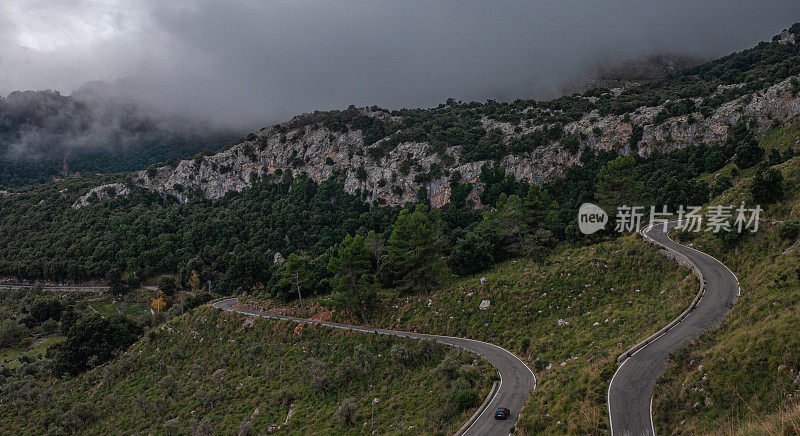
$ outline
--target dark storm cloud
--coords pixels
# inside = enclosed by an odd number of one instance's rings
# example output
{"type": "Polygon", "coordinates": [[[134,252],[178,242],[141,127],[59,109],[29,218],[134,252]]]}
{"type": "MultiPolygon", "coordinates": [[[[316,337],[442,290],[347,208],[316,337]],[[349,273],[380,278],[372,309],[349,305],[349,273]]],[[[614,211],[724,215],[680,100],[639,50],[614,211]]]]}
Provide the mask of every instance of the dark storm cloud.
{"type": "Polygon", "coordinates": [[[119,80],[118,85],[142,100],[167,110],[175,110],[251,127],[285,119],[297,113],[356,105],[376,105],[393,108],[435,105],[449,97],[463,100],[508,99],[554,95],[563,86],[582,80],[595,64],[658,53],[677,53],[711,58],[755,45],[800,19],[798,1],[616,1],[362,1],[340,0],[325,2],[291,1],[217,1],[167,2],[147,0],[128,7],[124,19],[110,20],[112,29],[120,21],[119,31],[106,38],[74,48],[67,44],[53,50],[27,54],[28,67],[7,67],[19,52],[0,52],[0,73],[12,72],[5,81],[0,74],[0,92],[23,87],[55,87],[67,91],[88,80],[119,80]]]}

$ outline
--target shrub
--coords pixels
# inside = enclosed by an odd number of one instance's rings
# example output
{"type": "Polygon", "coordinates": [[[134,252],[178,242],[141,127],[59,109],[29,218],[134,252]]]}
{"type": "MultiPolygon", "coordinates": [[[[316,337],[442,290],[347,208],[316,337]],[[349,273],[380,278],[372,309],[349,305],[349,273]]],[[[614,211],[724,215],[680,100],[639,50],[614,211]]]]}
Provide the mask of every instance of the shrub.
{"type": "Polygon", "coordinates": [[[488,269],[494,262],[493,254],[493,247],[490,241],[477,233],[470,231],[457,240],[448,259],[448,265],[453,272],[459,275],[464,276],[488,269]]]}
{"type": "Polygon", "coordinates": [[[357,367],[359,371],[365,374],[370,374],[373,370],[377,362],[375,355],[366,349],[363,344],[357,344],[354,350],[353,356],[353,360],[357,367]]]}
{"type": "Polygon", "coordinates": [[[357,376],[359,372],[359,368],[352,358],[348,356],[341,361],[338,366],[335,374],[335,378],[338,383],[342,385],[349,385],[357,376]]]}
{"type": "Polygon", "coordinates": [[[787,220],[780,226],[779,231],[779,236],[783,239],[796,239],[800,231],[800,220],[787,220]]]}
{"type": "Polygon", "coordinates": [[[187,311],[206,303],[212,300],[213,298],[211,294],[206,292],[201,293],[189,296],[183,301],[183,310],[187,311]]]}
{"type": "Polygon", "coordinates": [[[714,197],[718,196],[724,192],[725,190],[729,189],[733,186],[730,177],[726,176],[720,176],[711,188],[711,195],[714,197]]]}
{"type": "Polygon", "coordinates": [[[58,374],[68,374],[75,375],[93,366],[101,364],[109,360],[120,350],[126,348],[135,342],[141,332],[140,327],[128,319],[120,316],[105,318],[97,314],[81,320],[70,329],[66,339],[56,357],[54,371],[58,374]]]}
{"type": "Polygon", "coordinates": [[[0,348],[11,347],[17,345],[23,338],[28,336],[29,333],[27,328],[23,325],[19,325],[19,324],[10,319],[5,319],[0,325],[0,348]]]}
{"type": "Polygon", "coordinates": [[[412,352],[405,345],[401,344],[394,344],[390,349],[390,357],[392,362],[396,364],[410,365],[414,363],[414,356],[412,352]]]}
{"type": "Polygon", "coordinates": [[[460,413],[478,404],[480,399],[477,393],[471,389],[466,390],[461,390],[454,392],[451,400],[455,409],[460,413]]]}
{"type": "Polygon", "coordinates": [[[457,372],[460,366],[457,356],[453,353],[448,353],[437,367],[435,371],[448,379],[453,379],[457,372]]]}
{"type": "Polygon", "coordinates": [[[95,406],[89,402],[79,402],[74,405],[71,410],[64,414],[62,418],[65,426],[74,432],[84,429],[96,419],[98,412],[95,406]]]}
{"type": "Polygon", "coordinates": [[[364,167],[363,166],[359,166],[356,171],[356,178],[361,181],[365,181],[367,179],[368,175],[364,167]]]}
{"type": "Polygon", "coordinates": [[[750,190],[754,200],[760,204],[768,204],[776,201],[783,197],[784,189],[784,182],[782,173],[774,168],[772,168],[764,172],[759,170],[751,183],[750,190]]]}
{"type": "Polygon", "coordinates": [[[331,391],[333,387],[333,383],[327,372],[327,364],[314,359],[307,360],[309,375],[311,379],[313,387],[323,395],[331,391]]]}
{"type": "Polygon", "coordinates": [[[415,354],[415,360],[425,362],[429,361],[433,356],[436,349],[436,342],[430,339],[421,339],[416,342],[414,350],[415,354]]]}
{"type": "Polygon", "coordinates": [[[340,403],[338,408],[336,412],[336,418],[343,424],[348,426],[352,426],[356,421],[357,408],[354,398],[346,398],[340,403]]]}
{"type": "Polygon", "coordinates": [[[31,306],[29,310],[29,316],[24,318],[24,323],[30,328],[31,328],[49,319],[59,319],[63,310],[63,304],[59,301],[55,299],[43,298],[45,299],[37,299],[31,306]]]}
{"type": "Polygon", "coordinates": [[[55,320],[51,318],[43,322],[41,326],[43,331],[48,334],[52,334],[53,333],[57,330],[59,325],[58,321],[55,320]]]}

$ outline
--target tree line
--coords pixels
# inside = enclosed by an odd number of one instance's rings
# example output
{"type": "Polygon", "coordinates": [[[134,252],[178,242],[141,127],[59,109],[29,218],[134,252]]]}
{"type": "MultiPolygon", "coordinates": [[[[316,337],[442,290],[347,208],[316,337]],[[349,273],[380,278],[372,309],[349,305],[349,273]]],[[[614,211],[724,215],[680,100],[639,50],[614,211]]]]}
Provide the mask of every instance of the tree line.
{"type": "Polygon", "coordinates": [[[751,189],[754,200],[767,204],[778,200],[782,194],[782,176],[773,166],[794,156],[793,150],[764,152],[744,122],[731,130],[728,140],[720,144],[691,146],[668,153],[655,152],[647,158],[584,148],[580,164],[567,168],[561,176],[541,185],[517,179],[500,168],[486,164],[479,175],[483,188],[479,198],[486,209],[472,208],[465,200],[473,185],[464,183],[456,172],[451,175],[452,202],[439,209],[429,208],[426,193],[421,193],[418,203],[399,207],[371,207],[357,195],[346,194],[340,175],[318,184],[304,176],[266,176],[249,189],[212,201],[196,198],[186,205],[136,187],[129,196],[110,199],[74,211],[68,206],[99,179],[78,179],[29,188],[0,200],[5,215],[0,216],[0,244],[9,248],[0,253],[0,274],[28,279],[79,280],[106,278],[118,293],[145,278],[165,274],[175,275],[164,282],[165,292],[175,288],[197,289],[211,279],[216,293],[262,292],[285,300],[332,292],[361,317],[367,320],[376,287],[393,287],[408,293],[429,292],[446,272],[461,275],[475,274],[505,259],[522,256],[541,259],[559,242],[585,242],[614,236],[604,232],[587,239],[577,231],[576,212],[583,202],[595,202],[612,213],[615,205],[701,205],[732,185],[729,176],[718,177],[709,183],[699,176],[716,171],[732,161],[738,169],[757,168],[751,189]]]}

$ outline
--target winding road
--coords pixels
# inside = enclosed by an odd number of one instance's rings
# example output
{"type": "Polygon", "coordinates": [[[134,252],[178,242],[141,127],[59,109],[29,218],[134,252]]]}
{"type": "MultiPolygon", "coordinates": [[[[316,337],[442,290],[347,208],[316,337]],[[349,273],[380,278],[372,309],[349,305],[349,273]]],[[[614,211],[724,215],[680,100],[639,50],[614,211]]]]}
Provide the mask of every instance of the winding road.
{"type": "Polygon", "coordinates": [[[501,379],[498,388],[491,394],[487,405],[474,420],[470,420],[462,429],[462,435],[508,435],[510,429],[515,423],[519,412],[525,404],[530,394],[536,386],[536,378],[528,366],[512,353],[498,346],[477,340],[366,327],[277,315],[261,312],[251,312],[235,308],[236,298],[229,298],[212,303],[212,306],[219,309],[253,316],[283,320],[309,324],[318,324],[330,327],[375,334],[381,334],[420,339],[430,339],[443,344],[468,350],[482,356],[496,368],[501,379]],[[498,421],[494,419],[494,411],[499,407],[506,407],[512,412],[508,420],[498,421]]]}
{"type": "MultiPolygon", "coordinates": [[[[59,292],[63,291],[68,292],[86,292],[103,293],[110,288],[106,286],[81,286],[59,285],[42,285],[42,290],[49,291],[59,292]]],[[[31,289],[36,286],[32,284],[0,284],[0,288],[11,289],[31,289]]]]}
{"type": "MultiPolygon", "coordinates": [[[[704,279],[705,288],[697,301],[664,331],[652,337],[625,353],[623,357],[633,351],[621,364],[612,378],[608,391],[608,414],[612,435],[656,435],[652,419],[652,396],[655,383],[665,370],[669,354],[697,338],[703,333],[719,325],[732,308],[740,291],[737,277],[722,263],[709,255],[671,240],[661,224],[642,229],[642,235],[670,251],[683,256],[695,266],[704,279]]],[[[678,224],[670,221],[668,229],[678,224]]]]}

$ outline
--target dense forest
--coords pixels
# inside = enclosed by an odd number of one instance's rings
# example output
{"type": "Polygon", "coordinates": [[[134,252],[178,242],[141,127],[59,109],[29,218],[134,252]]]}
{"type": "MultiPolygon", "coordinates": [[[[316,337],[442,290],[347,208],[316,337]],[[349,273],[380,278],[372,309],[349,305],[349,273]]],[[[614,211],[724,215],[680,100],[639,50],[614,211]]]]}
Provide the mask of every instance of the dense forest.
{"type": "MultiPolygon", "coordinates": [[[[190,278],[197,274],[200,284],[212,279],[216,291],[227,293],[258,290],[286,298],[296,298],[298,288],[317,293],[354,287],[340,279],[343,271],[361,270],[368,281],[420,292],[436,281],[442,256],[455,274],[471,274],[512,256],[540,256],[559,241],[579,241],[575,219],[579,205],[586,201],[597,202],[613,213],[618,204],[701,205],[712,195],[731,186],[726,176],[709,182],[698,177],[705,172],[714,172],[730,162],[742,170],[757,167],[761,176],[755,178],[768,201],[781,182],[765,168],[794,157],[794,151],[765,153],[744,123],[735,129],[726,143],[688,147],[668,154],[655,154],[646,159],[632,155],[621,156],[613,151],[584,151],[580,165],[569,167],[562,176],[542,186],[517,180],[486,164],[479,180],[485,185],[480,199],[489,209],[473,209],[457,198],[440,209],[430,209],[424,196],[406,207],[371,207],[357,196],[344,193],[341,173],[318,185],[306,177],[293,178],[287,174],[266,176],[249,189],[230,193],[216,201],[197,199],[185,204],[134,186],[129,194],[75,210],[69,206],[88,188],[102,182],[126,180],[108,176],[69,180],[27,188],[0,199],[0,244],[7,248],[0,255],[0,274],[25,279],[80,280],[101,279],[114,269],[127,277],[145,278],[175,272],[179,286],[189,287],[190,278]]],[[[453,192],[468,191],[455,173],[452,178],[453,192]]],[[[599,233],[594,238],[613,237],[611,233],[599,233]]]]}
{"type": "MultiPolygon", "coordinates": [[[[484,164],[480,174],[480,208],[474,208],[466,199],[473,188],[456,170],[450,174],[451,202],[440,209],[430,208],[426,190],[421,189],[416,203],[392,207],[372,207],[358,194],[345,193],[345,174],[337,172],[319,185],[304,175],[294,176],[280,170],[254,181],[254,186],[213,201],[192,194],[187,204],[134,185],[128,175],[89,176],[19,189],[0,198],[0,244],[7,248],[0,253],[0,275],[30,280],[42,279],[79,281],[115,277],[118,282],[131,282],[164,274],[175,274],[177,286],[191,288],[210,280],[221,293],[257,291],[287,299],[336,290],[352,290],[360,293],[351,302],[361,303],[377,284],[412,292],[428,290],[445,270],[461,275],[474,273],[513,256],[541,257],[558,242],[592,241],[615,236],[607,232],[579,239],[575,217],[582,202],[596,202],[613,214],[617,205],[700,205],[731,186],[730,176],[709,179],[700,177],[732,163],[737,171],[754,171],[752,197],[766,205],[781,197],[781,175],[769,167],[794,157],[794,149],[766,153],[755,138],[746,119],[730,128],[726,142],[692,145],[667,154],[656,151],[645,158],[634,153],[622,156],[617,150],[580,149],[580,163],[566,168],[560,175],[540,186],[508,175],[496,162],[484,164]],[[127,183],[131,193],[73,210],[70,205],[90,188],[109,182],[127,183]]],[[[425,140],[441,146],[458,143],[477,160],[502,155],[508,146],[521,150],[564,136],[559,124],[597,108],[602,113],[623,113],[640,106],[665,103],[669,117],[697,109],[690,97],[705,96],[698,111],[775,83],[799,72],[798,44],[783,44],[776,40],[675,74],[661,80],[628,89],[614,98],[602,88],[588,91],[583,97],[569,96],[547,102],[520,100],[513,103],[449,103],[433,109],[392,111],[394,118],[366,116],[352,110],[307,114],[279,127],[285,129],[320,123],[333,130],[357,128],[365,135],[365,151],[373,154],[402,141],[425,140]],[[481,115],[500,120],[525,115],[530,123],[543,123],[548,127],[534,131],[544,138],[522,137],[508,144],[477,128],[481,115]],[[716,92],[718,85],[742,84],[716,92]],[[543,113],[563,119],[536,119],[543,113]],[[398,116],[402,125],[393,125],[398,116]]],[[[790,30],[799,35],[799,23],[790,30]]]]}

